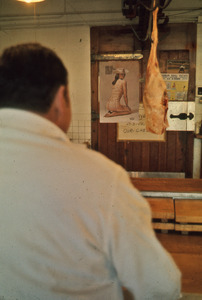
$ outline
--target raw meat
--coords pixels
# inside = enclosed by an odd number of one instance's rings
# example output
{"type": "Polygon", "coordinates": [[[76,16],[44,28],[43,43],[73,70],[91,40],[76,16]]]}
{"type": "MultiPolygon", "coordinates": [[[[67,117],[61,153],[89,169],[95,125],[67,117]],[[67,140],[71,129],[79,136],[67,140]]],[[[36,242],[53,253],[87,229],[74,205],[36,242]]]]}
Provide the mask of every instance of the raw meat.
{"type": "Polygon", "coordinates": [[[145,111],[146,119],[146,127],[147,131],[157,134],[163,134],[168,126],[167,114],[168,106],[168,100],[166,86],[159,69],[159,66],[157,58],[158,29],[157,28],[157,19],[158,7],[153,12],[153,22],[152,39],[152,43],[149,57],[147,66],[145,86],[144,90],[143,101],[145,111]]]}

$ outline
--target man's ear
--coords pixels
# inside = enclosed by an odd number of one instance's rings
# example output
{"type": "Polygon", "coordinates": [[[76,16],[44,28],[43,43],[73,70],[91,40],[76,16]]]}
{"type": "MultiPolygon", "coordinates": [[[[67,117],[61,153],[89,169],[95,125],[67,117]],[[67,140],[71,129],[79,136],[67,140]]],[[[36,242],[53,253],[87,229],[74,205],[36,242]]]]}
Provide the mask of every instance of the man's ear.
{"type": "Polygon", "coordinates": [[[63,109],[63,92],[65,87],[64,86],[60,86],[57,91],[54,98],[50,108],[48,112],[44,116],[51,121],[55,123],[57,123],[59,119],[63,109]]]}
{"type": "Polygon", "coordinates": [[[55,95],[54,99],[50,108],[47,114],[44,115],[44,118],[45,117],[54,123],[64,131],[66,132],[68,128],[70,121],[69,119],[71,119],[71,112],[69,100],[68,89],[66,86],[61,85],[58,89],[55,95]]]}
{"type": "Polygon", "coordinates": [[[57,92],[56,93],[51,107],[53,111],[52,113],[54,114],[55,121],[56,121],[60,118],[63,113],[64,110],[66,105],[64,100],[64,96],[65,86],[60,86],[57,92]]]}

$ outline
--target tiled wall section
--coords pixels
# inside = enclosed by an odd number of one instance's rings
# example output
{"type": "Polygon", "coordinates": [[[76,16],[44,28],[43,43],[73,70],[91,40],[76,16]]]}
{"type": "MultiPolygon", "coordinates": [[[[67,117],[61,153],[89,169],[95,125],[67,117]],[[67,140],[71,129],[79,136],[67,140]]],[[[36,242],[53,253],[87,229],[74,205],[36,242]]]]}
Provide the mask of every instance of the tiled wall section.
{"type": "Polygon", "coordinates": [[[88,114],[73,114],[71,123],[67,134],[70,140],[75,143],[86,144],[88,145],[86,146],[90,146],[91,142],[91,116],[88,114]]]}

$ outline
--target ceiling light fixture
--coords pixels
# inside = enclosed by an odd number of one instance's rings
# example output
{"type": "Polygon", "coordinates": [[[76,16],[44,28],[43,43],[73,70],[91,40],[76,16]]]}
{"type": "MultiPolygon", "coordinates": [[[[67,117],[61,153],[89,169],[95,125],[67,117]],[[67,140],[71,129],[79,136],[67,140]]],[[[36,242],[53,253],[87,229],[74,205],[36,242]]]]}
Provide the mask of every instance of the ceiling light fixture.
{"type": "Polygon", "coordinates": [[[19,1],[29,3],[34,3],[46,1],[44,0],[16,0],[19,1]]]}

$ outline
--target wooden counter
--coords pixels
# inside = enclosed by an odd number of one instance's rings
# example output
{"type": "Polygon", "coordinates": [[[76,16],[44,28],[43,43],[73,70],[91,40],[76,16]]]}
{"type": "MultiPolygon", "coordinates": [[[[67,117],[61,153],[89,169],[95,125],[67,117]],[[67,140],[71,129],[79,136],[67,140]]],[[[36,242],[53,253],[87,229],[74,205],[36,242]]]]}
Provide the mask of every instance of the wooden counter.
{"type": "Polygon", "coordinates": [[[151,205],[153,221],[153,226],[156,231],[156,236],[161,243],[173,257],[175,261],[182,273],[182,293],[194,293],[187,297],[181,299],[202,299],[202,260],[201,262],[202,253],[202,179],[187,179],[143,178],[132,178],[131,180],[135,187],[139,189],[151,205]],[[195,293],[201,294],[195,296],[195,293]]]}
{"type": "Polygon", "coordinates": [[[197,232],[202,232],[202,179],[171,178],[130,178],[133,184],[142,194],[148,201],[151,207],[152,211],[153,225],[154,229],[168,230],[172,230],[184,232],[194,231],[197,232]]]}
{"type": "Polygon", "coordinates": [[[141,191],[155,191],[168,192],[189,193],[189,192],[194,193],[202,193],[202,179],[198,179],[180,178],[131,178],[132,183],[141,191]]]}

